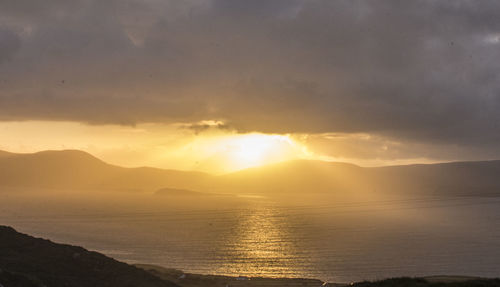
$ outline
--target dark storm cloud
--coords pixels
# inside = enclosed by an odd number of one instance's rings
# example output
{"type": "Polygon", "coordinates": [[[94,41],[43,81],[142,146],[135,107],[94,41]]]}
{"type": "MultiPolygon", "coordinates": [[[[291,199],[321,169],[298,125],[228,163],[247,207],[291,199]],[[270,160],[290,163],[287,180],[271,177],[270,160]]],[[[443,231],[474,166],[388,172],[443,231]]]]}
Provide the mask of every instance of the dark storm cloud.
{"type": "Polygon", "coordinates": [[[9,30],[1,29],[0,30],[0,64],[1,64],[5,61],[9,60],[19,48],[20,46],[20,40],[18,36],[13,32],[9,30]]]}
{"type": "Polygon", "coordinates": [[[44,119],[73,120],[92,123],[191,122],[213,119],[220,120],[242,131],[323,133],[328,132],[362,132],[415,141],[494,146],[500,143],[500,1],[245,1],[241,0],[189,1],[90,1],[43,1],[0,1],[0,120],[44,119]]]}

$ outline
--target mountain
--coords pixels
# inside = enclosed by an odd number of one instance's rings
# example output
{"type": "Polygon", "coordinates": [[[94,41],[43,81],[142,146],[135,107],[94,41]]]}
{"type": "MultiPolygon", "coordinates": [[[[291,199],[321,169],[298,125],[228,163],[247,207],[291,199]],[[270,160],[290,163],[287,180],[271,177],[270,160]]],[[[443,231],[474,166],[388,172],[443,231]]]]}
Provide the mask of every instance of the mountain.
{"type": "Polygon", "coordinates": [[[11,156],[16,154],[8,152],[4,151],[1,151],[0,149],[0,158],[5,157],[11,156]]]}
{"type": "Polygon", "coordinates": [[[297,160],[274,164],[262,167],[251,168],[236,172],[220,176],[218,179],[218,185],[227,190],[234,189],[238,189],[242,191],[254,193],[312,193],[333,192],[337,190],[347,191],[359,188],[357,180],[363,173],[365,169],[356,165],[345,163],[317,161],[303,160],[297,160]]]}
{"type": "Polygon", "coordinates": [[[110,190],[145,191],[154,192],[161,189],[181,191],[185,190],[189,191],[238,194],[245,193],[273,195],[290,194],[300,195],[311,194],[349,195],[362,197],[370,194],[409,195],[500,195],[500,161],[457,162],[434,164],[423,164],[366,168],[346,163],[300,160],[279,163],[261,167],[257,167],[219,176],[215,176],[199,172],[190,172],[143,167],[137,168],[124,168],[108,164],[85,152],[73,150],[47,151],[30,154],[21,154],[0,152],[0,187],[59,188],[110,190]]]}
{"type": "Polygon", "coordinates": [[[21,154],[0,152],[0,186],[11,187],[63,188],[100,189],[125,190],[154,190],[165,187],[185,187],[190,184],[195,185],[204,182],[210,175],[198,172],[188,172],[172,170],[166,170],[146,167],[132,168],[125,168],[108,164],[89,154],[82,151],[72,150],[65,150],[61,151],[46,151],[28,154],[21,154]]]}
{"type": "Polygon", "coordinates": [[[458,195],[462,196],[477,195],[500,195],[500,161],[455,162],[435,164],[424,164],[378,167],[360,167],[352,164],[332,162],[299,160],[270,165],[258,168],[252,168],[218,177],[218,185],[225,189],[237,189],[244,192],[264,193],[296,193],[307,194],[320,193],[343,194],[374,193],[390,195],[458,195]]]}
{"type": "Polygon", "coordinates": [[[438,195],[452,195],[471,196],[475,195],[488,196],[500,196],[500,160],[487,161],[455,162],[432,164],[420,164],[401,166],[393,166],[373,168],[368,169],[368,178],[374,186],[376,186],[397,192],[403,190],[438,195]]]}
{"type": "Polygon", "coordinates": [[[13,287],[19,286],[28,287],[40,287],[44,286],[59,287],[88,287],[103,286],[112,287],[117,286],[158,287],[173,287],[177,285],[169,281],[161,279],[139,268],[120,262],[96,252],[89,251],[80,247],[62,244],[57,244],[50,241],[22,234],[7,226],[0,226],[0,286],[13,287]]]}

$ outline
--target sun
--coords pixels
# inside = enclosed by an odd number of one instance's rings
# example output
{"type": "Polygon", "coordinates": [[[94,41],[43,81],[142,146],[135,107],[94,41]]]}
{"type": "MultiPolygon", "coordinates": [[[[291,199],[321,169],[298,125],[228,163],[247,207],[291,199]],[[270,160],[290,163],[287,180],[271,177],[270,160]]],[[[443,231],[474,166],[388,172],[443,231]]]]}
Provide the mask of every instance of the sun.
{"type": "Polygon", "coordinates": [[[284,134],[242,133],[215,130],[192,136],[184,141],[179,141],[177,148],[160,149],[162,160],[169,159],[173,162],[186,163],[186,170],[194,170],[206,172],[213,174],[220,174],[229,173],[248,168],[261,166],[286,161],[298,159],[313,159],[315,155],[309,151],[306,145],[292,135],[284,134]]]}
{"type": "Polygon", "coordinates": [[[270,138],[263,135],[251,135],[241,138],[237,139],[233,142],[233,146],[231,148],[231,157],[236,161],[243,164],[250,165],[257,165],[261,163],[265,160],[266,156],[274,149],[278,148],[279,143],[274,138],[270,138]]]}
{"type": "Polygon", "coordinates": [[[224,140],[225,149],[232,166],[232,169],[240,169],[258,166],[271,163],[290,159],[296,155],[296,145],[287,135],[248,134],[228,138],[224,140]]]}

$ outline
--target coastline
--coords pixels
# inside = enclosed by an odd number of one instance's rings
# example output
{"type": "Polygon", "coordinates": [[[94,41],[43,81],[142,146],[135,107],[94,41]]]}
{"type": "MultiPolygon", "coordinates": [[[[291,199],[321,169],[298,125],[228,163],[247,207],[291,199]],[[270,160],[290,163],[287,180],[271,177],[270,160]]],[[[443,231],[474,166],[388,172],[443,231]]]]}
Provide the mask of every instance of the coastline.
{"type": "Polygon", "coordinates": [[[442,287],[495,287],[500,286],[500,278],[495,279],[463,276],[435,276],[416,278],[403,277],[372,281],[345,283],[327,283],[317,279],[299,278],[275,278],[192,274],[181,271],[148,264],[141,264],[131,265],[117,260],[100,253],[77,246],[58,243],[17,232],[14,228],[0,225],[0,281],[0,286],[19,287],[42,287],[46,286],[61,287],[94,287],[98,286],[117,287],[127,286],[146,287],[196,287],[267,286],[271,287],[286,286],[318,287],[323,286],[352,286],[363,287],[371,286],[442,287]]]}
{"type": "MultiPolygon", "coordinates": [[[[206,286],[210,287],[243,286],[294,286],[310,287],[315,286],[343,287],[366,283],[368,282],[324,282],[318,279],[304,278],[284,278],[235,276],[213,275],[186,273],[180,270],[172,268],[167,268],[151,264],[133,264],[134,266],[142,269],[162,279],[173,282],[184,287],[197,287],[206,286]]],[[[424,280],[431,284],[465,283],[465,282],[485,280],[495,280],[490,278],[484,278],[472,276],[450,275],[435,275],[415,278],[406,278],[410,280],[424,280]]],[[[381,281],[393,280],[394,279],[385,279],[381,281]]]]}
{"type": "Polygon", "coordinates": [[[318,279],[302,278],[284,278],[262,277],[235,276],[213,275],[208,275],[188,273],[184,273],[183,271],[171,268],[165,268],[160,266],[148,264],[134,264],[134,266],[143,269],[159,278],[173,282],[184,287],[190,287],[207,286],[211,287],[242,286],[299,286],[304,287],[333,286],[337,287],[344,286],[349,286],[349,283],[327,283],[318,279]]]}

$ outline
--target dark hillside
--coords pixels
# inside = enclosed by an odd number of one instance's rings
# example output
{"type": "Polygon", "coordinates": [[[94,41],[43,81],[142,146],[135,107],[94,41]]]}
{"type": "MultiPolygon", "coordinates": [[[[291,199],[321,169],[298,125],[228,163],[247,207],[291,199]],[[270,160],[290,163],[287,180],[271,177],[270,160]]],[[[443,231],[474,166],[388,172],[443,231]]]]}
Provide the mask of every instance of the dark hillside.
{"type": "Polygon", "coordinates": [[[16,232],[12,227],[0,226],[0,284],[7,287],[20,286],[81,287],[95,287],[99,286],[114,287],[165,287],[178,285],[171,282],[163,280],[133,266],[120,262],[96,252],[92,252],[80,247],[62,244],[57,244],[47,240],[36,238],[16,232]]]}

